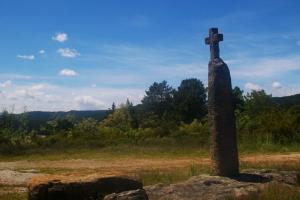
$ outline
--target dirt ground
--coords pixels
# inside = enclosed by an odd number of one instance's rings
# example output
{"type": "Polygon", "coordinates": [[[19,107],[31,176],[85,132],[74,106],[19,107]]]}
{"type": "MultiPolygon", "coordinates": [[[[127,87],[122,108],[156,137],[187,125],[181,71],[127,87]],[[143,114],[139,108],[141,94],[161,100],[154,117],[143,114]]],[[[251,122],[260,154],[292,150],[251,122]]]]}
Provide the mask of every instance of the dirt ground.
{"type": "MultiPolygon", "coordinates": [[[[177,168],[182,168],[187,167],[193,164],[208,166],[210,162],[209,158],[184,158],[176,159],[172,158],[168,159],[150,158],[152,159],[124,158],[120,158],[116,159],[107,160],[91,159],[81,159],[59,160],[53,160],[49,161],[47,160],[27,161],[27,160],[7,162],[0,162],[0,193],[8,191],[7,187],[10,187],[11,192],[15,190],[25,191],[26,185],[32,178],[43,177],[59,176],[75,178],[82,177],[96,177],[112,175],[129,175],[142,170],[167,170],[177,168]]],[[[240,158],[241,162],[254,164],[257,163],[291,163],[300,162],[300,153],[288,153],[290,154],[270,155],[245,155],[240,158]]]]}

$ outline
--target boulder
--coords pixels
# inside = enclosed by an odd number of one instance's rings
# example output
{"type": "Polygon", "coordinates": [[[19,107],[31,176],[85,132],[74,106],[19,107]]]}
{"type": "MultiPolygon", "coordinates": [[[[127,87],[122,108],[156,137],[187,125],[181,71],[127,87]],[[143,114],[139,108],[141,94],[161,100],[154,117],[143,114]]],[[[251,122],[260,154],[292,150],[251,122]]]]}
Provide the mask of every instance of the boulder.
{"type": "Polygon", "coordinates": [[[140,189],[136,190],[128,191],[120,193],[115,193],[105,196],[104,200],[148,200],[148,197],[145,190],[143,189],[140,189]]]}
{"type": "Polygon", "coordinates": [[[148,196],[149,200],[165,200],[169,199],[176,200],[219,200],[229,198],[239,198],[248,197],[251,195],[258,193],[268,186],[273,183],[283,184],[289,186],[294,186],[298,184],[298,179],[297,172],[286,172],[288,171],[279,172],[271,170],[263,170],[261,171],[257,171],[245,172],[241,173],[239,177],[233,178],[229,178],[225,177],[215,176],[202,175],[193,177],[188,180],[184,182],[175,184],[167,185],[160,184],[149,186],[144,187],[148,196]]]}
{"type": "Polygon", "coordinates": [[[50,180],[43,182],[29,184],[28,188],[29,190],[29,200],[88,200],[95,200],[103,198],[105,195],[113,193],[119,193],[125,191],[140,189],[143,187],[142,183],[136,180],[125,177],[104,177],[102,178],[98,178],[91,180],[68,181],[56,180],[50,180]]]}

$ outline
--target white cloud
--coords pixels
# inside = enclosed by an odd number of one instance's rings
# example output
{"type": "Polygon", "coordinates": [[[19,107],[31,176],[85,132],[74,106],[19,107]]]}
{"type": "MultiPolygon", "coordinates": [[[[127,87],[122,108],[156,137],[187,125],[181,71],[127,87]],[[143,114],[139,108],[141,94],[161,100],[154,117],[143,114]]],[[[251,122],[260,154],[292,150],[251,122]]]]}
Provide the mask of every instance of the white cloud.
{"type": "Polygon", "coordinates": [[[44,90],[50,87],[51,86],[49,86],[46,84],[35,84],[31,86],[30,89],[31,90],[35,91],[39,91],[44,90]]]}
{"type": "Polygon", "coordinates": [[[89,110],[101,109],[101,108],[105,107],[105,103],[91,96],[78,96],[74,98],[74,100],[78,105],[78,106],[80,109],[89,110]]]}
{"type": "Polygon", "coordinates": [[[18,100],[19,98],[23,98],[21,99],[25,98],[34,99],[35,97],[36,96],[32,93],[31,92],[31,91],[23,89],[19,90],[17,90],[13,93],[9,95],[8,96],[9,99],[14,100],[18,100]]]}
{"type": "Polygon", "coordinates": [[[60,50],[59,48],[57,52],[58,52],[61,56],[70,58],[74,58],[78,56],[80,56],[80,54],[74,49],[64,48],[60,48],[60,50]]]}
{"type": "Polygon", "coordinates": [[[11,100],[19,100],[30,99],[43,98],[44,92],[46,89],[50,88],[50,86],[46,84],[34,84],[29,86],[23,87],[16,87],[15,90],[7,94],[7,98],[11,100]]]}
{"type": "Polygon", "coordinates": [[[280,82],[274,81],[272,84],[272,88],[277,89],[281,88],[282,86],[280,82]]]}
{"type": "Polygon", "coordinates": [[[256,90],[254,91],[262,90],[262,89],[259,85],[248,82],[245,84],[245,89],[250,90],[256,90]]]}
{"type": "Polygon", "coordinates": [[[18,58],[26,60],[34,60],[35,58],[35,56],[33,55],[17,55],[17,59],[18,58]]]}
{"type": "Polygon", "coordinates": [[[65,33],[56,33],[55,36],[52,37],[53,40],[60,42],[64,42],[68,39],[68,35],[65,33]]]}
{"type": "Polygon", "coordinates": [[[4,81],[3,83],[0,83],[0,88],[6,88],[11,86],[12,85],[12,81],[10,80],[6,80],[8,81],[4,81]]]}
{"type": "Polygon", "coordinates": [[[234,77],[241,78],[264,78],[271,77],[280,76],[286,73],[290,72],[294,70],[300,70],[300,56],[289,56],[287,57],[282,57],[280,58],[274,57],[246,60],[248,59],[242,59],[231,65],[231,70],[234,77]]]}
{"type": "Polygon", "coordinates": [[[42,48],[39,52],[39,54],[45,54],[45,50],[43,49],[42,48]]]}
{"type": "Polygon", "coordinates": [[[68,69],[62,69],[59,73],[59,75],[64,76],[72,77],[70,76],[76,76],[77,74],[74,70],[68,69]]]}
{"type": "Polygon", "coordinates": [[[18,113],[23,111],[26,106],[28,111],[61,111],[95,109],[106,109],[110,107],[113,101],[118,105],[125,102],[127,98],[135,104],[140,103],[140,101],[143,97],[145,93],[144,88],[140,89],[125,88],[119,89],[110,87],[106,88],[96,87],[98,88],[84,87],[69,87],[56,85],[52,85],[45,83],[34,84],[26,83],[19,84],[14,83],[11,87],[5,88],[0,94],[1,98],[0,105],[0,109],[14,107],[14,112],[18,113]]]}

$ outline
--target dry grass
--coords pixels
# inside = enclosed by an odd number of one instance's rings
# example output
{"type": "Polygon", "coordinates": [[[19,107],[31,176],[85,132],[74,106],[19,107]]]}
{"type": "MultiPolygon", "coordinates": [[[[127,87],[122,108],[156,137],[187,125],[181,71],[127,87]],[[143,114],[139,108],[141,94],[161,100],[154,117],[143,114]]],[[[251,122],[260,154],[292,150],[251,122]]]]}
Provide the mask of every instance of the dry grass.
{"type": "Polygon", "coordinates": [[[23,192],[21,193],[8,193],[0,194],[0,199],[3,200],[26,200],[27,198],[27,193],[23,192]]]}
{"type": "MultiPolygon", "coordinates": [[[[209,173],[209,163],[208,150],[204,148],[165,148],[133,147],[127,148],[116,148],[96,150],[71,150],[60,152],[53,151],[34,154],[14,156],[10,157],[0,157],[0,169],[10,169],[19,171],[29,169],[35,169],[40,173],[78,177],[81,176],[89,176],[129,174],[142,180],[145,186],[158,183],[165,183],[169,184],[186,180],[190,177],[201,174],[209,173]]],[[[242,153],[241,158],[241,169],[272,169],[300,171],[300,153],[295,153],[275,154],[272,152],[268,154],[256,153],[242,153]]],[[[300,199],[297,189],[294,189],[273,185],[258,196],[250,197],[245,200],[250,200],[254,199],[265,200],[289,199],[293,200],[300,199]]],[[[6,192],[15,190],[12,188],[5,188],[5,186],[0,186],[0,200],[26,200],[26,194],[21,192],[6,192]]]]}

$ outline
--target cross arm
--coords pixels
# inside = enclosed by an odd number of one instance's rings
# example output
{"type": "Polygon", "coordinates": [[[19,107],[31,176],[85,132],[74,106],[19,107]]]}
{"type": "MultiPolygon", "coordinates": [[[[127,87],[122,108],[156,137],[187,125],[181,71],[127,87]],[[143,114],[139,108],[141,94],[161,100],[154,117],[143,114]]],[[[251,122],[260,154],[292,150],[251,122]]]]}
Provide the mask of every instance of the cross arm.
{"type": "Polygon", "coordinates": [[[223,34],[215,34],[214,37],[214,41],[219,41],[217,42],[223,41],[223,34]]]}
{"type": "Polygon", "coordinates": [[[210,43],[210,39],[211,38],[207,37],[205,39],[205,44],[209,45],[210,43]]]}

